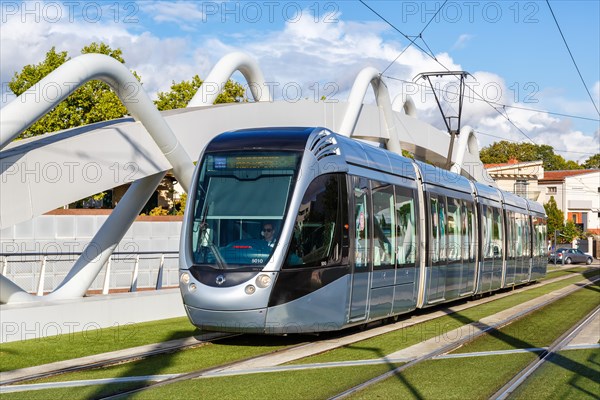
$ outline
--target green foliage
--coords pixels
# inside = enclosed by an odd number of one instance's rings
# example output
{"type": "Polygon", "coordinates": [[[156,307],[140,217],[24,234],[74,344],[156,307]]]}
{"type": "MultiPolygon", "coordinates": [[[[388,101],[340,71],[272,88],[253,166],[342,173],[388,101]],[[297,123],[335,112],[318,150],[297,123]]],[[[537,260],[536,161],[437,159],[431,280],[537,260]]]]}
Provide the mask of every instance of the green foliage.
{"type": "Polygon", "coordinates": [[[403,149],[402,152],[402,156],[409,158],[414,160],[414,154],[408,151],[403,149]]]}
{"type": "Polygon", "coordinates": [[[162,206],[159,206],[154,208],[149,212],[150,217],[151,216],[163,216],[168,215],[168,210],[162,208],[162,206]]]}
{"type": "Polygon", "coordinates": [[[551,196],[548,202],[544,205],[545,211],[547,215],[547,225],[548,239],[554,242],[554,234],[556,230],[563,230],[564,221],[564,213],[559,209],[555,200],[553,196],[551,196]]]}
{"type": "Polygon", "coordinates": [[[513,158],[523,162],[542,160],[544,169],[549,171],[556,170],[563,170],[582,169],[582,166],[573,161],[567,161],[562,156],[555,154],[553,148],[548,145],[538,145],[530,143],[517,143],[505,141],[500,141],[483,148],[480,152],[480,158],[484,164],[495,163],[506,163],[509,159],[513,158]]]}
{"type": "Polygon", "coordinates": [[[574,241],[573,240],[573,239],[582,237],[582,232],[572,220],[568,220],[565,224],[562,230],[562,238],[568,242],[574,241]]]}
{"type": "Polygon", "coordinates": [[[583,168],[588,169],[600,169],[600,153],[598,153],[590,157],[582,164],[583,168]]]}
{"type": "MultiPolygon", "coordinates": [[[[122,117],[127,114],[127,110],[118,97],[107,84],[94,80],[85,84],[68,97],[47,114],[22,133],[18,138],[25,138],[59,130],[122,117]]],[[[9,83],[9,87],[15,95],[19,96],[61,65],[70,59],[66,51],[58,52],[53,46],[46,54],[45,59],[38,64],[25,66],[21,71],[15,74],[9,83]]],[[[81,54],[96,53],[104,54],[114,58],[124,64],[121,49],[113,49],[106,44],[94,42],[82,48],[81,54]]],[[[69,90],[69,85],[54,85],[52,87],[42,88],[36,95],[56,96],[57,91],[65,91],[69,90]]],[[[135,77],[139,80],[139,76],[134,72],[135,77]]]]}
{"type": "Polygon", "coordinates": [[[175,203],[175,211],[176,209],[175,215],[183,215],[186,207],[187,199],[187,193],[183,193],[180,198],[180,200],[175,203]]]}
{"type": "MultiPolygon", "coordinates": [[[[203,82],[197,74],[189,81],[182,81],[178,83],[173,82],[169,92],[158,92],[158,98],[155,102],[157,108],[161,111],[174,109],[185,108],[203,82]]],[[[229,80],[225,85],[224,91],[215,99],[215,104],[247,101],[245,94],[245,90],[241,84],[229,80]]]]}

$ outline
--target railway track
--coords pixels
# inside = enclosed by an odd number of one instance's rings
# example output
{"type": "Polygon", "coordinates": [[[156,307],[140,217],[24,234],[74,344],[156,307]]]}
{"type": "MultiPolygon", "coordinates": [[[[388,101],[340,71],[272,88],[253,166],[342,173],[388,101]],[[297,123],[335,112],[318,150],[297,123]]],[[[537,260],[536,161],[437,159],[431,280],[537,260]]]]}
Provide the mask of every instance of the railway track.
{"type": "MultiPolygon", "coordinates": [[[[138,389],[106,398],[114,399],[148,389],[202,376],[218,374],[221,370],[232,369],[244,370],[242,366],[256,364],[261,365],[260,360],[268,360],[274,356],[281,358],[279,364],[301,358],[297,354],[313,355],[340,347],[429,320],[448,314],[448,310],[430,312],[420,316],[413,317],[408,321],[376,327],[364,332],[354,333],[348,336],[348,331],[336,336],[330,335],[323,340],[302,343],[264,354],[232,362],[227,364],[195,371],[171,377],[138,389]]],[[[13,379],[4,379],[0,384],[3,386],[34,379],[46,378],[55,375],[68,372],[81,371],[136,360],[158,354],[177,351],[198,346],[204,344],[237,336],[240,334],[213,334],[213,337],[202,342],[188,342],[162,349],[156,349],[152,351],[127,357],[110,357],[98,362],[88,363],[66,368],[59,368],[43,373],[31,374],[13,379]]],[[[540,284],[527,286],[478,300],[465,303],[452,307],[452,311],[456,312],[505,297],[515,292],[524,291],[576,276],[578,274],[572,274],[544,281],[540,284]]],[[[410,365],[452,350],[444,349],[426,357],[412,361],[410,365]]],[[[499,326],[493,326],[488,329],[497,328],[499,326]]]]}
{"type": "Polygon", "coordinates": [[[493,395],[490,398],[490,400],[504,400],[517,389],[520,385],[524,383],[529,376],[571,342],[572,339],[583,329],[589,324],[600,311],[600,306],[599,306],[591,312],[561,336],[554,342],[535,360],[527,366],[510,380],[509,382],[493,395]]]}
{"type": "MultiPolygon", "coordinates": [[[[416,365],[440,355],[451,352],[457,349],[467,343],[490,331],[499,329],[516,321],[524,316],[544,307],[600,280],[600,278],[597,278],[592,281],[580,286],[567,291],[558,296],[551,298],[532,307],[530,307],[495,324],[486,326],[478,322],[472,325],[476,329],[470,334],[452,343],[438,348],[394,369],[362,383],[329,398],[329,400],[334,400],[343,399],[396,375],[416,365]]],[[[550,355],[556,352],[582,328],[582,321],[560,337],[546,352],[550,355]]],[[[527,370],[539,367],[539,366],[530,365],[518,375],[525,375],[527,370]]],[[[514,385],[507,385],[509,386],[501,389],[498,395],[502,395],[502,389],[506,391],[514,385]]],[[[503,399],[506,397],[497,397],[503,399]]]]}

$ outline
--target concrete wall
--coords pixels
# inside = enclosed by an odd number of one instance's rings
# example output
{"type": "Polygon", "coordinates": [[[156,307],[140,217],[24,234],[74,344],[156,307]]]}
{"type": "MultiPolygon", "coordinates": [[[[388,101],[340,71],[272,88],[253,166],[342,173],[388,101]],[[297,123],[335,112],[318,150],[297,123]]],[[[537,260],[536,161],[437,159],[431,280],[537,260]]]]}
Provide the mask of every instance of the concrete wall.
{"type": "MultiPolygon", "coordinates": [[[[45,293],[53,290],[64,278],[78,256],[69,256],[64,253],[78,253],[86,247],[107,217],[110,210],[105,210],[103,215],[97,215],[98,211],[94,209],[95,214],[82,215],[93,211],[89,210],[76,211],[81,215],[73,215],[71,210],[62,210],[53,215],[44,215],[2,230],[0,234],[0,268],[6,268],[6,276],[28,292],[35,292],[39,284],[39,277],[42,264],[40,256],[23,256],[22,253],[63,253],[58,256],[48,256],[46,264],[46,274],[43,286],[45,293]]],[[[160,251],[178,251],[181,225],[181,217],[140,217],[132,226],[117,247],[117,252],[157,252],[153,255],[141,255],[139,261],[138,288],[155,287],[160,263],[160,251]]],[[[110,289],[129,289],[136,260],[135,255],[123,255],[114,258],[111,264],[110,289]]],[[[162,283],[164,287],[177,285],[177,254],[166,255],[162,283]]],[[[105,272],[103,269],[92,285],[91,290],[102,290],[105,272]]]]}

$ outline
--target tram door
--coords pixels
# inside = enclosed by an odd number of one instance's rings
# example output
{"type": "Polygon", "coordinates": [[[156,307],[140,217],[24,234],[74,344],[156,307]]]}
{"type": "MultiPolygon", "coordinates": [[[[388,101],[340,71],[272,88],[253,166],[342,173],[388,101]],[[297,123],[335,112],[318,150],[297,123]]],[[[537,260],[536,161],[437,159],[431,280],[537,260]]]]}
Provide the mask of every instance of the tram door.
{"type": "Polygon", "coordinates": [[[369,184],[366,178],[352,177],[350,186],[353,194],[352,196],[354,208],[354,225],[352,238],[354,242],[353,256],[351,261],[352,269],[349,321],[358,321],[366,318],[370,283],[370,265],[369,261],[370,257],[370,236],[369,213],[370,207],[369,184]]]}

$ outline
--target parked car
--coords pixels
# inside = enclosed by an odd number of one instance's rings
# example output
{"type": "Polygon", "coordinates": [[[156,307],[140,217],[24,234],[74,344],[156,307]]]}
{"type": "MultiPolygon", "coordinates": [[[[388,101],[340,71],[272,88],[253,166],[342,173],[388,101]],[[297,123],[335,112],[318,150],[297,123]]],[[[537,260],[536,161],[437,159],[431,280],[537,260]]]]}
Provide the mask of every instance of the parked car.
{"type": "Polygon", "coordinates": [[[578,263],[582,263],[591,264],[593,260],[593,257],[584,253],[580,249],[564,248],[559,248],[554,252],[550,253],[549,256],[548,261],[552,263],[562,263],[567,264],[578,263]]]}

